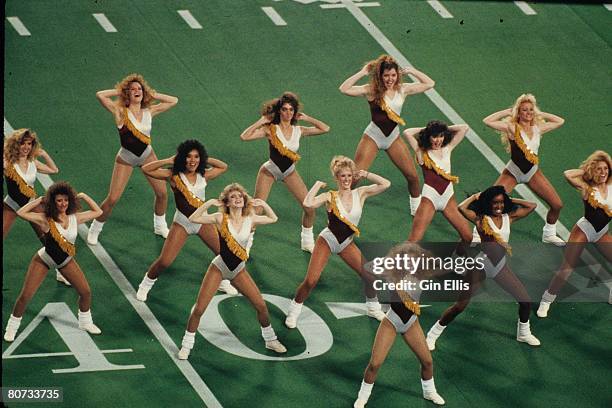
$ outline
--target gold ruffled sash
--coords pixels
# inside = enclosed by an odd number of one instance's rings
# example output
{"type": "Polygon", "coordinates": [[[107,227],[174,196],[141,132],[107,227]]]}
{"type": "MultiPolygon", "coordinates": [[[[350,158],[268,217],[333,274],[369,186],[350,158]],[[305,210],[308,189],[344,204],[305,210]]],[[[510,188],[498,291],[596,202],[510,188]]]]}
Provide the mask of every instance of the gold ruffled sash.
{"type": "Polygon", "coordinates": [[[181,193],[192,207],[198,208],[205,203],[192,192],[189,189],[185,184],[179,174],[171,176],[174,182],[176,187],[181,193]]]}
{"type": "Polygon", "coordinates": [[[338,192],[333,190],[329,192],[330,194],[330,206],[335,216],[349,227],[359,238],[360,232],[357,226],[352,223],[342,215],[338,207],[336,199],[338,198],[338,192]]]}
{"type": "Polygon", "coordinates": [[[278,150],[280,154],[288,158],[295,163],[301,159],[301,157],[298,153],[294,152],[286,147],[279,138],[276,131],[276,125],[271,124],[269,128],[270,134],[270,143],[278,150]]]}
{"type": "Polygon", "coordinates": [[[437,165],[431,158],[426,151],[422,153],[423,162],[426,167],[432,170],[441,177],[453,183],[459,183],[459,177],[452,175],[448,173],[437,165]]]}
{"type": "Polygon", "coordinates": [[[608,217],[612,217],[612,210],[608,206],[603,203],[602,203],[595,198],[595,191],[592,187],[588,187],[587,196],[587,202],[594,208],[599,208],[603,210],[606,214],[608,217]]]}
{"type": "Polygon", "coordinates": [[[242,247],[235,239],[229,230],[229,219],[227,214],[223,214],[223,218],[219,231],[222,237],[226,242],[229,249],[233,254],[243,261],[246,261],[248,258],[248,254],[245,248],[242,247]]]}
{"type": "Polygon", "coordinates": [[[62,250],[66,253],[71,256],[75,256],[76,250],[75,245],[67,240],[60,232],[57,227],[55,221],[51,218],[47,219],[49,226],[49,231],[52,237],[57,243],[62,250]]]}
{"type": "Polygon", "coordinates": [[[512,256],[512,251],[511,247],[508,243],[504,241],[500,235],[491,228],[489,222],[493,222],[490,217],[485,215],[483,218],[481,223],[483,232],[487,235],[493,237],[496,242],[500,245],[505,248],[507,254],[512,256]]]}
{"type": "Polygon", "coordinates": [[[515,127],[514,140],[517,146],[522,152],[527,160],[536,166],[539,162],[539,159],[537,155],[530,150],[523,139],[520,132],[520,125],[517,123],[515,123],[515,127]]]}
{"type": "Polygon", "coordinates": [[[151,138],[137,129],[137,127],[130,121],[128,113],[128,108],[126,107],[124,111],[124,124],[137,139],[146,144],[149,145],[151,144],[151,138]]]}
{"type": "Polygon", "coordinates": [[[402,290],[398,291],[397,291],[405,307],[416,315],[419,316],[421,311],[419,303],[415,302],[410,296],[409,294],[402,290]]]}
{"type": "Polygon", "coordinates": [[[406,125],[405,121],[396,113],[389,107],[383,97],[380,101],[380,106],[383,111],[385,111],[389,119],[396,123],[401,125],[404,126],[406,125]]]}
{"type": "Polygon", "coordinates": [[[4,170],[4,175],[8,178],[14,181],[18,186],[20,192],[25,196],[29,198],[33,198],[37,196],[34,188],[27,183],[16,170],[11,162],[7,166],[4,170]]]}

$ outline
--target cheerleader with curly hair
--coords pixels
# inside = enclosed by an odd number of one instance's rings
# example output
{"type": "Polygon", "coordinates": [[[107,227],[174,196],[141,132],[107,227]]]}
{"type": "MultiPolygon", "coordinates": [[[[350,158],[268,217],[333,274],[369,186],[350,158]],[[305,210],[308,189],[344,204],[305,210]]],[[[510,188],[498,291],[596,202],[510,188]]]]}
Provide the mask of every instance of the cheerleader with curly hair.
{"type": "Polygon", "coordinates": [[[347,79],[340,85],[339,90],[346,95],[356,97],[365,97],[369,104],[371,115],[371,121],[364,131],[355,153],[355,162],[358,169],[368,170],[375,158],[379,150],[384,150],[395,165],[400,170],[407,181],[410,198],[410,213],[415,215],[420,202],[420,188],[415,166],[410,156],[408,148],[400,137],[399,125],[405,125],[405,121],[400,116],[406,96],[422,93],[434,87],[435,83],[430,77],[413,67],[400,68],[394,58],[388,55],[381,55],[380,57],[365,64],[361,70],[347,79]],[[409,74],[415,78],[417,82],[409,83],[402,82],[402,74],[409,74]],[[369,75],[369,84],[357,86],[356,82],[369,75]]]}
{"type": "MultiPolygon", "coordinates": [[[[178,98],[160,93],[151,88],[140,74],[130,74],[117,84],[114,89],[98,91],[96,96],[102,106],[112,114],[119,133],[121,146],[116,156],[108,194],[101,205],[104,214],[92,222],[86,241],[91,245],[96,245],[105,222],[111,214],[114,207],[120,198],[130,178],[134,167],[140,167],[158,159],[151,145],[151,136],[152,118],[159,114],[168,110],[178,104],[178,98]]],[[[154,233],[166,238],[169,231],[166,223],[165,216],[167,205],[167,195],[165,182],[151,177],[145,176],[155,193],[154,214],[154,233]]]]}

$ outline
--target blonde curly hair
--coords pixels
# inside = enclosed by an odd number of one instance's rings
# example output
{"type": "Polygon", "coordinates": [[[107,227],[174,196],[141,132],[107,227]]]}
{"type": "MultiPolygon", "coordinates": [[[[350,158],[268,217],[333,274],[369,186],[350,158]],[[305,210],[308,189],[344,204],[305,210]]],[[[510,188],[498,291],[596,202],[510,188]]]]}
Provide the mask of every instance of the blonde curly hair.
{"type": "Polygon", "coordinates": [[[20,153],[20,145],[24,143],[29,138],[32,142],[32,148],[28,155],[27,160],[30,161],[34,160],[40,153],[42,147],[36,133],[31,130],[26,128],[16,130],[4,140],[4,152],[3,156],[5,161],[9,163],[14,163],[18,161],[20,153]]]}
{"type": "MultiPolygon", "coordinates": [[[[542,116],[542,113],[537,104],[534,94],[526,93],[519,96],[511,108],[511,115],[502,120],[508,123],[518,124],[519,120],[519,112],[520,106],[524,103],[532,103],[534,110],[534,114],[533,119],[531,123],[532,126],[536,124],[541,124],[545,122],[542,116]]],[[[510,145],[508,136],[507,132],[501,132],[501,140],[502,144],[507,152],[510,152],[510,145]]]]}
{"type": "Polygon", "coordinates": [[[354,175],[357,171],[357,168],[353,160],[345,156],[341,155],[337,155],[332,158],[330,165],[330,169],[333,176],[335,177],[343,170],[348,168],[354,175]]]}
{"type": "Polygon", "coordinates": [[[370,77],[369,83],[371,95],[375,103],[379,104],[383,98],[386,90],[382,77],[385,70],[395,69],[397,73],[397,80],[392,89],[398,90],[401,88],[402,80],[402,74],[399,65],[395,59],[389,55],[383,54],[376,59],[367,63],[368,70],[370,77]]]}
{"type": "Polygon", "coordinates": [[[122,106],[128,107],[130,98],[129,97],[129,90],[130,86],[133,82],[137,82],[141,85],[143,92],[143,98],[141,104],[141,108],[148,108],[152,104],[153,100],[152,94],[155,93],[155,90],[149,86],[141,74],[134,73],[127,76],[115,85],[115,89],[119,92],[119,96],[118,103],[122,106]]]}
{"type": "Polygon", "coordinates": [[[588,158],[581,163],[580,168],[584,172],[582,177],[584,181],[590,185],[592,184],[594,177],[594,170],[599,162],[603,162],[607,163],[608,169],[608,177],[605,184],[607,184],[610,179],[610,174],[612,171],[612,160],[610,156],[607,152],[601,150],[597,150],[591,154],[588,158]]]}
{"type": "Polygon", "coordinates": [[[226,186],[220,194],[219,199],[222,203],[222,213],[229,214],[229,197],[232,192],[236,191],[240,192],[243,198],[244,202],[244,206],[242,210],[242,217],[248,216],[252,210],[252,199],[246,190],[241,184],[237,183],[233,183],[226,186]]]}

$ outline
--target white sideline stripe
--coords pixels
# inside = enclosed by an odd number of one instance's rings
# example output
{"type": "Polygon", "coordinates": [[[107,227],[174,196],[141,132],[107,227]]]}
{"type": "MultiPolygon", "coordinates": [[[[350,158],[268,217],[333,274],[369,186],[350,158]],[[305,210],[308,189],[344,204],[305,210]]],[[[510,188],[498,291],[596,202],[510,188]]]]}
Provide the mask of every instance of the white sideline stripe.
{"type": "MultiPolygon", "coordinates": [[[[75,354],[71,352],[59,352],[55,353],[41,353],[29,354],[11,355],[7,357],[2,356],[2,359],[7,359],[30,358],[46,357],[63,356],[72,356],[75,354]]],[[[100,350],[102,354],[107,354],[129,352],[133,352],[133,349],[112,349],[110,350],[100,350]]]]}
{"type": "Polygon", "coordinates": [[[100,13],[94,13],[93,16],[102,27],[105,31],[110,33],[117,32],[117,30],[105,15],[106,14],[100,13]]]}
{"type": "MultiPolygon", "coordinates": [[[[325,9],[330,9],[345,8],[346,6],[342,4],[324,4],[319,6],[322,8],[325,9]]],[[[380,3],[376,2],[367,2],[363,3],[355,4],[357,7],[376,7],[380,6],[380,3]]]]}
{"type": "MultiPolygon", "coordinates": [[[[114,281],[128,301],[139,315],[184,376],[192,386],[195,391],[205,404],[209,407],[223,407],[202,379],[187,360],[178,360],[177,356],[178,348],[173,341],[164,328],[156,318],[145,302],[138,301],[135,297],[135,291],[125,276],[106,251],[101,244],[94,246],[87,245],[114,281]]],[[[54,182],[48,175],[37,173],[37,178],[46,190],[54,182]]],[[[88,228],[84,223],[78,226],[78,233],[82,240],[86,243],[88,228]]],[[[11,134],[14,130],[5,117],[4,120],[4,135],[11,134]]]]}
{"type": "Polygon", "coordinates": [[[524,14],[529,15],[536,15],[537,13],[527,2],[523,1],[514,1],[514,3],[524,14]]]}
{"type": "Polygon", "coordinates": [[[19,35],[24,36],[31,36],[31,34],[29,31],[18,17],[6,17],[9,22],[17,32],[19,35]]]}
{"type": "MultiPolygon", "coordinates": [[[[400,66],[409,67],[414,67],[368,17],[351,0],[341,0],[355,19],[359,22],[387,53],[395,58],[398,62],[400,66]]],[[[474,130],[470,129],[466,136],[467,138],[493,167],[500,173],[504,170],[505,164],[496,154],[480,137],[474,130]]],[[[424,93],[446,117],[454,124],[467,123],[440,95],[435,89],[430,89],[424,93]]],[[[524,198],[537,204],[536,211],[539,216],[545,220],[547,211],[545,206],[536,195],[531,192],[524,184],[515,186],[515,190],[524,198]]],[[[586,250],[582,252],[581,258],[597,276],[601,272],[607,273],[602,266],[598,272],[594,266],[598,263],[593,256],[586,250]]],[[[558,235],[566,241],[569,237],[569,230],[558,220],[557,225],[558,235]]],[[[609,279],[608,273],[608,281],[603,280],[604,285],[612,289],[612,279],[609,279]]],[[[413,80],[417,79],[411,76],[413,80]]]]}
{"type": "Polygon", "coordinates": [[[428,0],[427,3],[443,18],[448,19],[453,18],[453,16],[439,1],[435,0],[428,0]]]}
{"type": "Polygon", "coordinates": [[[610,11],[612,11],[612,3],[605,3],[607,4],[603,4],[606,9],[610,11]]]}
{"type": "Polygon", "coordinates": [[[275,25],[280,26],[286,26],[287,24],[283,18],[279,15],[273,7],[261,7],[261,8],[268,17],[273,21],[275,25]]]}
{"type": "Polygon", "coordinates": [[[195,29],[201,29],[203,28],[199,22],[194,17],[189,10],[177,10],[177,12],[189,26],[190,28],[195,29]]]}

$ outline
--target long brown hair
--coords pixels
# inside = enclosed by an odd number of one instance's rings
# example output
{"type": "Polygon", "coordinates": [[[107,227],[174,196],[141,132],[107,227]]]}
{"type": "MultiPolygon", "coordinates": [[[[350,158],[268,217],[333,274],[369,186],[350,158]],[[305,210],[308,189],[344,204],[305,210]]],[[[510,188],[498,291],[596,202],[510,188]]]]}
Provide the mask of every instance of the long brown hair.
{"type": "Polygon", "coordinates": [[[375,102],[379,105],[384,96],[386,89],[382,79],[383,74],[385,70],[395,69],[397,73],[397,79],[394,88],[397,92],[401,87],[402,81],[402,74],[399,65],[393,57],[383,54],[375,60],[368,62],[368,71],[370,75],[370,80],[369,80],[371,96],[375,102]]]}
{"type": "Polygon", "coordinates": [[[57,195],[67,195],[69,203],[66,212],[67,216],[73,214],[80,210],[80,205],[77,198],[77,194],[73,187],[68,183],[64,181],[58,181],[49,187],[43,200],[44,210],[45,216],[59,222],[60,221],[58,217],[59,213],[55,203],[55,199],[57,195]]]}
{"type": "Polygon", "coordinates": [[[127,76],[115,85],[115,89],[119,92],[119,99],[121,106],[129,107],[129,90],[131,83],[136,82],[140,84],[142,88],[143,96],[141,104],[141,108],[148,108],[153,101],[152,95],[155,91],[149,85],[145,80],[141,74],[134,73],[127,76]]]}
{"type": "Polygon", "coordinates": [[[31,130],[26,128],[16,130],[4,140],[4,160],[10,163],[15,163],[18,161],[20,152],[20,145],[27,139],[31,139],[32,143],[32,148],[28,155],[27,160],[30,161],[34,160],[39,154],[41,148],[42,148],[36,133],[31,130]]]}

